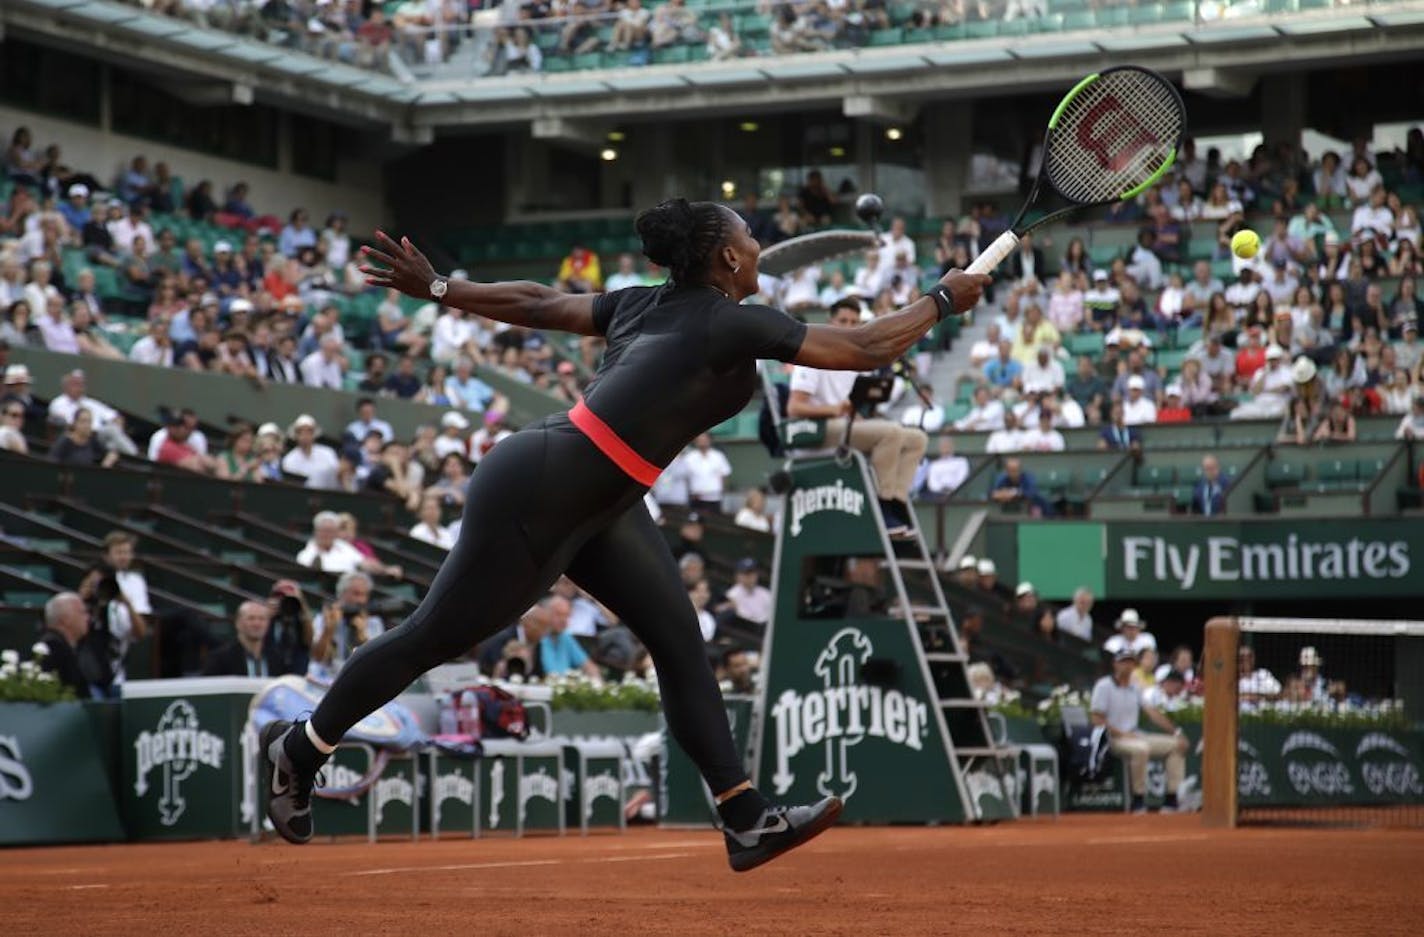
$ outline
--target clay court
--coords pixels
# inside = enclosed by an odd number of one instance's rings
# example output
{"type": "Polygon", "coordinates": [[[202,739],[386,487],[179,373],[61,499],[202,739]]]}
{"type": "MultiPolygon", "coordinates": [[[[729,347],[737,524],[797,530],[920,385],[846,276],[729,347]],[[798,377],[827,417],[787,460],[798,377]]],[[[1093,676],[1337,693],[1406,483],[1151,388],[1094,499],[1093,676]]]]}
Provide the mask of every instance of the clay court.
{"type": "Polygon", "coordinates": [[[1192,931],[1216,935],[1419,934],[1424,913],[1424,836],[1417,832],[1272,829],[1207,832],[1196,817],[1078,816],[981,828],[839,828],[788,858],[741,877],[728,873],[718,837],[710,833],[639,830],[626,835],[506,840],[318,844],[300,849],[274,843],[217,842],[13,850],[0,854],[0,901],[8,933],[27,935],[363,934],[620,935],[742,934],[747,935],[1135,934],[1192,931]]]}

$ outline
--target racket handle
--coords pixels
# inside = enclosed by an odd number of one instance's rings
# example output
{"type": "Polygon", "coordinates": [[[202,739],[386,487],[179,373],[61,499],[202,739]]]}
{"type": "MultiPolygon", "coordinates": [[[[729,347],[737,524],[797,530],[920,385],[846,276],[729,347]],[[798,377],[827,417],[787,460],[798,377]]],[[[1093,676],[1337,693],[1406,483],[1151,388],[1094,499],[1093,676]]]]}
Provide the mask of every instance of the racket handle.
{"type": "Polygon", "coordinates": [[[1019,237],[1010,229],[1002,234],[993,242],[971,263],[965,272],[973,274],[987,274],[991,272],[1015,249],[1019,242],[1019,237]]]}

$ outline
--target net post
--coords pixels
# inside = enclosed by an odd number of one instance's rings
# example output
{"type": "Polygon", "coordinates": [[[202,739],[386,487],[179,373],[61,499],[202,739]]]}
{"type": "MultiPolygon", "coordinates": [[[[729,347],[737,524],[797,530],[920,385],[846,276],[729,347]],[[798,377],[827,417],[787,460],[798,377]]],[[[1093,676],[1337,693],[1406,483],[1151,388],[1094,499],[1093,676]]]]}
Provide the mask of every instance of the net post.
{"type": "Polygon", "coordinates": [[[1206,623],[1202,664],[1205,702],[1203,717],[1202,789],[1203,797],[1202,818],[1204,827],[1231,828],[1236,826],[1238,793],[1237,742],[1238,738],[1237,661],[1240,627],[1236,618],[1219,616],[1206,623]]]}

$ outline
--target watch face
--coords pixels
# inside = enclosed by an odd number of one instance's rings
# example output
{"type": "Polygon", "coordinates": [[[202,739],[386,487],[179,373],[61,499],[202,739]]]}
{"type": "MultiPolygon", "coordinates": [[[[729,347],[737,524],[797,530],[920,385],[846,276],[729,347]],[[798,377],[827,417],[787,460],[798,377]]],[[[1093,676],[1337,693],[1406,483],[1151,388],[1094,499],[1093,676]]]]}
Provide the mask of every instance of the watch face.
{"type": "Polygon", "coordinates": [[[443,279],[436,279],[431,285],[430,290],[432,297],[438,299],[443,297],[447,290],[447,281],[443,279]]]}

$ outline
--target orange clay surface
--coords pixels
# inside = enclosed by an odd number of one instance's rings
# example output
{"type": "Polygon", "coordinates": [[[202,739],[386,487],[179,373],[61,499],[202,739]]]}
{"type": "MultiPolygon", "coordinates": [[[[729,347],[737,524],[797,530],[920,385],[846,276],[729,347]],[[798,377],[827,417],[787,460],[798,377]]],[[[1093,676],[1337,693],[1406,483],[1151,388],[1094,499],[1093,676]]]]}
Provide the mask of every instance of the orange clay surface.
{"type": "Polygon", "coordinates": [[[640,829],[622,835],[404,842],[317,842],[301,848],[278,843],[214,842],[0,850],[0,919],[8,935],[146,935],[343,935],[501,937],[505,935],[855,935],[1069,935],[1073,934],[1348,935],[1424,934],[1424,832],[1282,829],[1204,830],[1197,816],[1080,815],[975,828],[836,828],[802,849],[748,874],[729,872],[718,834],[640,829]]]}

